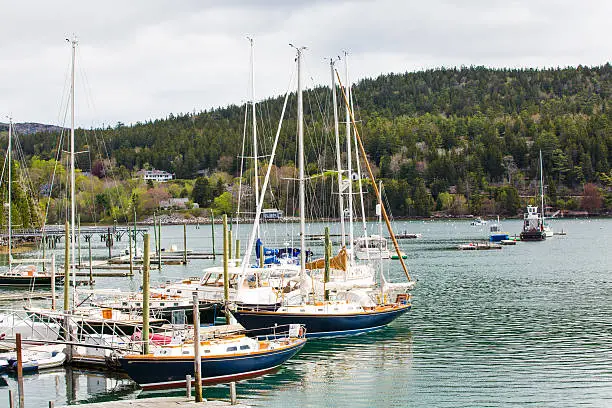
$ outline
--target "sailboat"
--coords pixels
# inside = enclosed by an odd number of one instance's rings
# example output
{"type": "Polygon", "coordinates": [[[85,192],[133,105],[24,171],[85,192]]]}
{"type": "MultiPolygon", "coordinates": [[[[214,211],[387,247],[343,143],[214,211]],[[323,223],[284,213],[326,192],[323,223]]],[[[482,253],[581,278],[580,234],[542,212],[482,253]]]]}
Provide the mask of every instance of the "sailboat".
{"type": "Polygon", "coordinates": [[[12,132],[13,128],[12,119],[9,119],[7,156],[8,166],[8,200],[5,206],[8,207],[8,235],[7,239],[8,251],[8,269],[0,274],[0,287],[50,287],[54,278],[55,284],[59,284],[63,281],[61,276],[54,276],[51,272],[38,270],[37,265],[31,264],[31,260],[24,260],[28,263],[13,265],[21,261],[13,259],[12,254],[12,178],[12,132]]]}
{"type": "MultiPolygon", "coordinates": [[[[301,64],[304,47],[294,47],[297,55],[298,153],[299,184],[300,238],[301,257],[300,270],[302,301],[298,304],[284,304],[276,310],[262,310],[255,308],[236,308],[233,313],[238,322],[248,329],[263,329],[285,324],[295,323],[306,326],[306,337],[320,337],[356,334],[375,330],[383,327],[411,309],[410,294],[398,295],[395,302],[385,302],[384,296],[380,297],[379,302],[375,302],[367,289],[338,290],[331,299],[327,290],[323,300],[318,299],[315,294],[309,292],[308,283],[310,279],[306,272],[305,251],[305,237],[306,233],[305,220],[306,205],[305,201],[303,105],[302,92],[301,64]]],[[[340,264],[339,268],[346,267],[347,256],[346,249],[342,248],[336,259],[331,261],[340,264]]],[[[379,190],[373,182],[379,203],[382,203],[379,190]]],[[[321,260],[314,262],[314,267],[321,268],[321,260]]],[[[345,104],[349,107],[349,99],[344,92],[345,104]]],[[[393,239],[392,231],[385,212],[385,218],[393,239]]],[[[349,109],[351,119],[354,125],[354,117],[349,109]]],[[[349,243],[354,242],[351,231],[349,243]]],[[[394,241],[399,254],[399,248],[395,239],[394,241]]],[[[332,286],[331,282],[324,284],[332,286]]],[[[371,178],[373,177],[368,165],[371,178]]]]}

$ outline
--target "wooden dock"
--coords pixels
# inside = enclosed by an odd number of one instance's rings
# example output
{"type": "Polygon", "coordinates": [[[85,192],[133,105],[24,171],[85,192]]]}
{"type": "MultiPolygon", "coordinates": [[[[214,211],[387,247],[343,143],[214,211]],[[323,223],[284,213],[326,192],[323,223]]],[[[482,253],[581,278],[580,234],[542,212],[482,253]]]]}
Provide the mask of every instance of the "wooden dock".
{"type": "MultiPolygon", "coordinates": [[[[193,398],[188,400],[186,397],[161,397],[157,398],[149,398],[126,400],[113,401],[87,404],[80,404],[79,407],[88,408],[143,408],[194,407],[204,408],[225,407],[247,408],[251,407],[240,403],[233,405],[226,401],[213,400],[196,403],[193,398]]],[[[58,408],[69,408],[68,406],[58,408]]]]}

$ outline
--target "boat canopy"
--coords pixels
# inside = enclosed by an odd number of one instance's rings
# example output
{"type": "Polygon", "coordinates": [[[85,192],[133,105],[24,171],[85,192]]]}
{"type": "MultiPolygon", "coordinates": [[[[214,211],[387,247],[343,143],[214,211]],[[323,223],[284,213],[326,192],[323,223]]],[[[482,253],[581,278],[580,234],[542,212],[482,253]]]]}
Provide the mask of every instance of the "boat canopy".
{"type": "MultiPolygon", "coordinates": [[[[330,268],[345,271],[347,270],[347,266],[348,256],[346,249],[343,247],[336,256],[330,259],[330,268]]],[[[325,266],[325,259],[321,258],[316,260],[312,262],[306,263],[305,268],[310,270],[315,269],[323,269],[325,266]]]]}

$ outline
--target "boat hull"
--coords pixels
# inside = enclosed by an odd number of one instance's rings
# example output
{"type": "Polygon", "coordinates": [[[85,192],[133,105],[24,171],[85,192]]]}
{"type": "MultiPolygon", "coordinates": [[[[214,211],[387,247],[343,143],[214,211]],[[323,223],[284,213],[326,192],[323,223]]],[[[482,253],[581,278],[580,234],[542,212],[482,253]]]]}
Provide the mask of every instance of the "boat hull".
{"type": "MultiPolygon", "coordinates": [[[[306,339],[296,340],[294,345],[285,348],[260,352],[244,355],[231,355],[220,357],[212,357],[202,358],[201,370],[202,376],[202,383],[207,384],[221,383],[259,376],[274,370],[296,354],[304,346],[306,339]]],[[[119,359],[122,368],[126,371],[128,375],[144,389],[185,388],[187,375],[194,377],[194,356],[177,358],[167,357],[145,356],[127,356],[119,359]]]]}
{"type": "MultiPolygon", "coordinates": [[[[5,287],[50,287],[51,283],[51,277],[42,277],[20,276],[0,276],[0,288],[5,287]]],[[[63,277],[55,277],[55,284],[58,285],[63,282],[63,277]]]]}
{"type": "Polygon", "coordinates": [[[397,306],[390,310],[375,311],[362,313],[346,314],[309,314],[273,312],[258,310],[239,310],[232,313],[239,323],[249,330],[261,330],[261,334],[267,333],[276,325],[299,324],[306,327],[306,337],[327,337],[359,334],[379,329],[387,325],[397,318],[411,309],[411,305],[407,304],[397,306]]]}
{"type": "Polygon", "coordinates": [[[521,232],[520,237],[521,241],[542,241],[546,239],[546,235],[545,232],[541,231],[525,231],[521,232]]]}

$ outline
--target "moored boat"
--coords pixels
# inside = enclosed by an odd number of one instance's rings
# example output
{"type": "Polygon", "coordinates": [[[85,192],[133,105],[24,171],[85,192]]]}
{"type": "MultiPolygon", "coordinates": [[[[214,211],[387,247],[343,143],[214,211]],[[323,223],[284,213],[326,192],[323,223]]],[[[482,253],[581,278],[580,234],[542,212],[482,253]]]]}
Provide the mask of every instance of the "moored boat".
{"type": "MultiPolygon", "coordinates": [[[[290,328],[290,336],[272,339],[260,339],[249,337],[243,334],[233,334],[200,342],[202,383],[208,384],[234,381],[261,375],[274,370],[291,358],[304,346],[306,339],[299,336],[304,330],[295,325],[290,328]]],[[[193,341],[186,341],[179,344],[171,344],[154,347],[152,353],[146,355],[134,354],[119,357],[119,362],[128,375],[144,389],[182,388],[186,385],[186,375],[194,376],[194,346],[193,341]]]]}
{"type": "Polygon", "coordinates": [[[276,325],[283,325],[292,322],[306,326],[306,337],[328,337],[360,334],[382,328],[411,309],[411,304],[407,301],[409,297],[407,296],[395,303],[366,306],[361,306],[355,302],[336,302],[330,301],[291,306],[284,306],[275,311],[271,311],[252,309],[238,309],[232,313],[239,323],[249,330],[265,330],[276,325]]]}
{"type": "Polygon", "coordinates": [[[535,206],[527,206],[527,211],[524,215],[523,224],[523,229],[520,235],[521,241],[542,241],[546,239],[546,234],[544,230],[543,222],[541,214],[538,212],[538,208],[535,206]]]}

